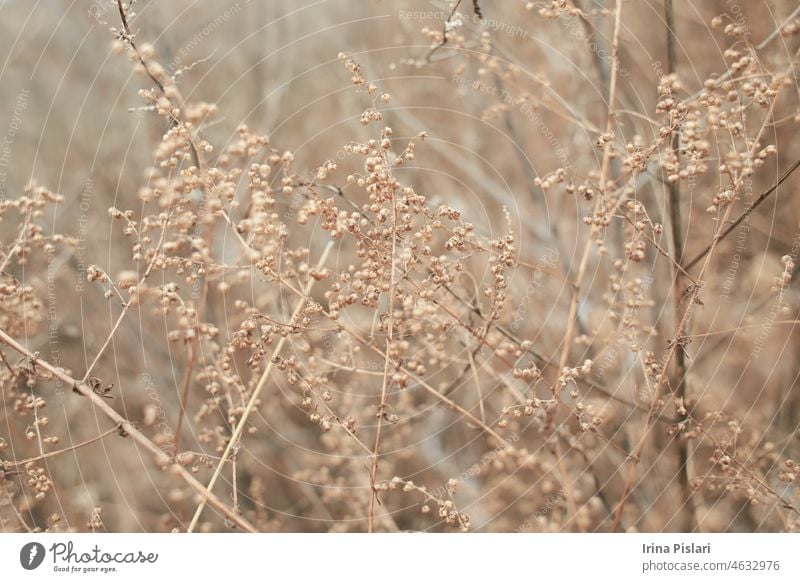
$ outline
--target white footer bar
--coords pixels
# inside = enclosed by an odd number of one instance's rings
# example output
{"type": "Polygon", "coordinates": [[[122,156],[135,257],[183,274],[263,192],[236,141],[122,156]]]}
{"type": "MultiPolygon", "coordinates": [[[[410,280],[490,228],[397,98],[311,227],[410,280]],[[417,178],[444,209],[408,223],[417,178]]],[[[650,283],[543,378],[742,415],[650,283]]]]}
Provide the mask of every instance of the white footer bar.
{"type": "Polygon", "coordinates": [[[210,580],[245,580],[256,574],[258,580],[322,580],[326,582],[400,582],[434,580],[480,581],[503,580],[648,580],[721,581],[739,580],[800,581],[800,536],[793,534],[345,534],[0,534],[0,580],[103,580],[143,582],[168,579],[195,582],[210,580]]]}

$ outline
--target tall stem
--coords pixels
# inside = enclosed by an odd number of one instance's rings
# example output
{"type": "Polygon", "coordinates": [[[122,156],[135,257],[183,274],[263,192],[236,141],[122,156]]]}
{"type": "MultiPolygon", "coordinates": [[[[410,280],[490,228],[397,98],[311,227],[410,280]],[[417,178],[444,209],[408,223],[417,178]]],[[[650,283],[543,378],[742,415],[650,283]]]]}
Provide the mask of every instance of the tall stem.
{"type": "MultiPolygon", "coordinates": [[[[675,325],[677,329],[681,318],[681,300],[685,283],[683,272],[683,242],[680,187],[679,179],[676,179],[669,184],[669,206],[675,270],[674,275],[673,296],[675,325]]],[[[694,529],[696,519],[691,497],[691,490],[689,478],[689,458],[688,441],[679,433],[676,437],[678,453],[678,476],[685,514],[685,522],[681,531],[690,531],[694,529]]],[[[665,0],[666,39],[667,55],[667,75],[674,74],[677,66],[676,43],[673,4],[672,0],[665,0]]],[[[686,357],[683,348],[676,350],[673,383],[676,399],[685,404],[687,383],[686,357]]],[[[676,126],[671,137],[671,147],[675,160],[675,164],[679,164],[679,152],[681,136],[680,127],[676,126]]]]}

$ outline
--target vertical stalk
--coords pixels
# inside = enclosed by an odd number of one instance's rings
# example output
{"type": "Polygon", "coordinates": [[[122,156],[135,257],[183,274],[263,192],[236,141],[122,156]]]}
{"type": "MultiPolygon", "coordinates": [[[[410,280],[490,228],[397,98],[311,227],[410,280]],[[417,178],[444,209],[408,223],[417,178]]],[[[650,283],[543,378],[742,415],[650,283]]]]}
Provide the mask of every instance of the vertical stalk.
{"type": "Polygon", "coordinates": [[[375,505],[378,493],[376,484],[380,454],[381,435],[387,402],[388,390],[390,386],[391,347],[394,330],[394,314],[395,288],[397,284],[395,277],[395,262],[397,242],[397,208],[394,187],[391,191],[392,219],[391,227],[392,231],[392,240],[390,272],[390,284],[388,304],[388,314],[387,329],[382,387],[378,412],[373,456],[370,474],[370,485],[371,489],[368,512],[368,533],[374,533],[375,505]]]}
{"type": "MultiPolygon", "coordinates": [[[[671,231],[675,263],[673,299],[676,329],[681,319],[681,300],[685,283],[682,271],[683,255],[683,241],[679,179],[669,183],[669,203],[671,231]]],[[[688,443],[678,432],[676,439],[678,454],[678,479],[681,489],[685,519],[682,531],[692,531],[696,523],[695,514],[692,503],[688,469],[689,458],[688,443]]],[[[676,72],[677,61],[673,1],[665,0],[666,41],[667,57],[667,74],[671,75],[676,72]]],[[[687,381],[686,376],[687,371],[685,353],[680,345],[676,351],[673,384],[676,397],[685,405],[687,381]]],[[[671,148],[677,164],[679,160],[680,136],[680,127],[674,130],[671,139],[671,148]]]]}

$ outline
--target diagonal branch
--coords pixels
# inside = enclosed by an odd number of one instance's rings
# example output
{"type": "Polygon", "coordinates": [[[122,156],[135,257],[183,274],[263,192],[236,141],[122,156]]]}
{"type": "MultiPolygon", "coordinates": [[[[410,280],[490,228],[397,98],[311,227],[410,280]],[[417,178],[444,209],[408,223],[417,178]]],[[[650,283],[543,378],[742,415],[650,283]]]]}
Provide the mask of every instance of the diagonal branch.
{"type": "Polygon", "coordinates": [[[0,328],[0,342],[32,361],[39,367],[68,384],[78,393],[90,399],[93,405],[116,424],[121,435],[130,437],[154,456],[158,466],[165,467],[182,478],[202,499],[204,504],[209,504],[243,530],[253,533],[257,531],[248,521],[237,514],[197,480],[181,464],[173,463],[169,455],[148,438],[132,423],[113,409],[101,396],[95,393],[89,385],[72,377],[61,368],[56,367],[43,360],[16,341],[0,328]]]}
{"type": "Polygon", "coordinates": [[[684,266],[687,270],[691,268],[706,256],[712,249],[713,245],[725,238],[739,226],[744,219],[748,216],[773,193],[774,193],[781,184],[788,179],[793,172],[800,166],[800,160],[797,160],[773,185],[759,196],[754,203],[750,206],[735,220],[724,230],[719,234],[717,240],[708,246],[688,263],[684,266]]]}

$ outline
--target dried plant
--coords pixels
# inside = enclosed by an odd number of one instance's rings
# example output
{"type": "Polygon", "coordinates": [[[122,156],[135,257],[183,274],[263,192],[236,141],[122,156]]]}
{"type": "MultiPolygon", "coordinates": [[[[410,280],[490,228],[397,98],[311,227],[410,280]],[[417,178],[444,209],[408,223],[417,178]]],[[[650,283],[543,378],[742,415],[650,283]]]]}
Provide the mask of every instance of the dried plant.
{"type": "MultiPolygon", "coordinates": [[[[342,111],[303,104],[269,133],[252,119],[251,95],[214,67],[212,43],[247,12],[267,23],[266,4],[228,7],[177,51],[159,33],[163,8],[114,0],[94,4],[90,15],[113,33],[113,75],[136,73],[140,103],[123,113],[149,130],[147,156],[135,147],[101,152],[108,165],[94,172],[77,196],[31,183],[14,196],[3,172],[0,310],[0,376],[4,420],[0,434],[0,523],[5,531],[214,531],[232,527],[245,531],[796,531],[800,526],[796,266],[800,235],[791,197],[800,154],[792,138],[798,114],[799,9],[781,1],[774,23],[756,9],[721,2],[686,17],[668,0],[658,10],[625,2],[396,2],[392,22],[402,46],[383,47],[383,24],[365,33],[371,51],[339,52],[322,74],[315,52],[302,64],[322,95],[334,90],[342,111]],[[118,193],[89,219],[89,200],[105,200],[98,190],[118,193]],[[686,29],[707,25],[707,38],[691,38],[686,29]],[[720,60],[706,55],[711,39],[721,48],[720,60]],[[655,13],[662,22],[660,38],[651,38],[655,13]]],[[[241,77],[269,85],[261,69],[252,65],[241,77]]],[[[287,80],[289,99],[306,98],[287,80]]]]}

